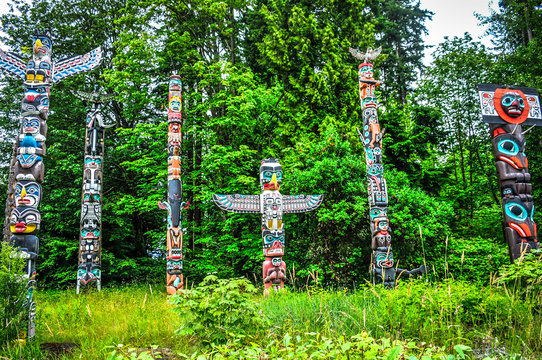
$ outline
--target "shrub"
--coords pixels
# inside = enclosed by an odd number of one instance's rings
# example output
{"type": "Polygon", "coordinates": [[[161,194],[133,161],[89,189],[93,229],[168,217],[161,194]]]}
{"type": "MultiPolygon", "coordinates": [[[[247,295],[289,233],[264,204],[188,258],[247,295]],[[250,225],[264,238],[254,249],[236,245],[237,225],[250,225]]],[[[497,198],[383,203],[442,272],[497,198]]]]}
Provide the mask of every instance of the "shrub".
{"type": "Polygon", "coordinates": [[[205,278],[198,288],[181,290],[176,295],[172,296],[170,301],[176,305],[175,311],[183,318],[183,324],[177,332],[182,335],[196,335],[208,343],[222,343],[232,338],[243,338],[248,335],[257,335],[261,333],[267,324],[267,320],[263,317],[259,306],[253,299],[258,290],[244,278],[230,279],[218,279],[214,274],[205,278]]]}
{"type": "Polygon", "coordinates": [[[542,291],[542,249],[538,249],[526,254],[515,261],[515,263],[503,266],[499,272],[499,277],[495,280],[498,285],[505,285],[519,295],[525,297],[530,294],[536,298],[542,291]]]}
{"type": "Polygon", "coordinates": [[[15,249],[6,243],[3,243],[0,251],[0,344],[9,342],[17,338],[19,334],[26,332],[26,321],[28,314],[27,308],[25,304],[25,299],[27,292],[26,286],[27,282],[22,276],[25,260],[17,256],[13,256],[15,249]]]}

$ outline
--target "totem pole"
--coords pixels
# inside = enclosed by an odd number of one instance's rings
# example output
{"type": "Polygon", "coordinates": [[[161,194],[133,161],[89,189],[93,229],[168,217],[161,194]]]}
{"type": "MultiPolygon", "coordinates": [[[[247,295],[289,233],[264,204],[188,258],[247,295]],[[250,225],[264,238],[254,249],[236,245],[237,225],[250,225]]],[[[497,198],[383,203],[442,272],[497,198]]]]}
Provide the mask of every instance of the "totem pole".
{"type": "Polygon", "coordinates": [[[394,268],[394,264],[389,223],[387,215],[388,203],[387,185],[383,175],[382,152],[382,139],[384,132],[379,125],[377,112],[378,100],[375,93],[376,87],[382,84],[373,78],[373,65],[371,61],[377,58],[381,52],[381,47],[375,50],[369,48],[366,54],[357,50],[350,48],[351,55],[364,62],[359,67],[359,89],[363,121],[363,132],[357,130],[365,150],[368,185],[368,197],[370,209],[370,226],[372,237],[372,246],[373,252],[371,270],[375,284],[383,284],[387,287],[395,287],[395,275],[408,276],[425,272],[425,266],[409,271],[402,269],[394,268]]]}
{"type": "Polygon", "coordinates": [[[100,64],[102,57],[102,51],[100,47],[82,56],[77,56],[65,59],[55,63],[51,61],[52,44],[50,32],[36,32],[33,38],[33,58],[25,64],[22,58],[13,53],[6,53],[0,50],[0,67],[12,76],[20,78],[24,81],[23,87],[25,92],[21,109],[21,130],[16,140],[17,148],[17,153],[13,171],[15,176],[15,183],[7,185],[14,188],[14,201],[10,216],[9,222],[12,235],[10,242],[19,249],[18,256],[24,257],[27,262],[27,267],[25,277],[28,281],[28,292],[26,300],[29,309],[28,338],[34,337],[35,327],[34,321],[35,315],[35,304],[33,300],[33,288],[35,284],[35,264],[38,256],[39,240],[35,235],[40,225],[40,213],[38,209],[42,196],[42,183],[44,176],[43,156],[45,156],[45,142],[47,131],[46,122],[49,110],[49,96],[51,85],[70,76],[85,71],[92,70],[100,64]]]}
{"type": "Polygon", "coordinates": [[[101,230],[102,224],[101,217],[103,165],[104,151],[104,141],[105,129],[115,125],[106,125],[100,107],[101,103],[112,101],[115,95],[110,94],[100,94],[96,85],[94,92],[88,93],[80,91],[73,91],[74,95],[88,103],[86,122],[86,133],[83,178],[79,250],[79,260],[77,276],[76,293],[79,294],[81,285],[86,285],[95,281],[99,292],[101,289],[101,230]]]}
{"type": "Polygon", "coordinates": [[[181,221],[181,210],[189,208],[189,203],[182,202],[181,161],[181,155],[180,157],[182,137],[181,131],[182,121],[182,96],[181,89],[182,83],[179,75],[171,75],[169,83],[168,129],[168,202],[158,202],[159,208],[168,210],[167,233],[167,249],[166,282],[168,295],[174,295],[179,289],[183,289],[184,282],[183,275],[183,237],[181,221]]]}
{"type": "Polygon", "coordinates": [[[532,249],[539,249],[540,245],[537,239],[536,225],[533,219],[534,211],[532,192],[531,177],[528,167],[528,162],[525,152],[526,141],[524,134],[535,126],[542,126],[542,116],[539,98],[537,90],[532,88],[516,87],[500,85],[479,84],[478,86],[483,120],[489,124],[501,197],[504,220],[503,227],[506,240],[508,244],[511,262],[532,249]],[[529,129],[523,131],[522,125],[532,125],[529,129]]]}
{"type": "Polygon", "coordinates": [[[218,207],[229,212],[242,213],[262,213],[262,232],[263,252],[265,259],[263,266],[263,279],[265,286],[265,294],[268,295],[270,286],[276,290],[283,289],[286,278],[286,265],[282,258],[284,254],[285,242],[284,228],[282,218],[284,213],[298,213],[312,211],[319,207],[323,199],[323,195],[281,195],[279,191],[282,180],[282,168],[278,159],[270,158],[261,161],[260,172],[260,181],[262,193],[258,195],[219,195],[213,194],[213,199],[218,207]]]}

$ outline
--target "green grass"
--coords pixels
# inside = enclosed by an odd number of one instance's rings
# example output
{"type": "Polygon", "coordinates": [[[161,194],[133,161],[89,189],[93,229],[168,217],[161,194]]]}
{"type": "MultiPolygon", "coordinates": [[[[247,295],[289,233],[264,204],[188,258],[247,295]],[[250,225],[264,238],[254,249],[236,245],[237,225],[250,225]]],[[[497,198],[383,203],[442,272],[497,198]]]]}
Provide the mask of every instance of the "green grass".
{"type": "Polygon", "coordinates": [[[394,359],[392,349],[399,349],[406,355],[456,353],[455,359],[461,359],[457,346],[466,345],[485,355],[508,354],[498,359],[508,358],[515,353],[522,354],[524,359],[539,359],[542,352],[542,322],[540,294],[520,295],[502,287],[480,287],[464,282],[450,281],[431,284],[419,281],[403,282],[396,290],[386,290],[379,287],[364,286],[356,291],[327,291],[313,287],[308,291],[276,294],[266,298],[259,296],[254,299],[269,320],[268,328],[264,334],[260,332],[245,336],[231,335],[229,343],[210,346],[204,342],[205,332],[181,336],[174,333],[182,324],[182,319],[171,310],[173,305],[167,304],[165,290],[161,285],[124,287],[76,295],[74,290],[58,291],[37,291],[36,300],[38,306],[37,335],[34,344],[21,351],[14,346],[0,350],[0,358],[40,358],[36,344],[51,342],[70,342],[80,344],[81,349],[65,359],[106,359],[116,348],[116,359],[129,348],[148,348],[152,345],[167,348],[181,354],[208,353],[217,358],[233,358],[268,355],[272,358],[296,358],[295,354],[315,354],[313,358],[342,358],[346,350],[369,354],[368,350],[375,351],[373,358],[394,359]]]}
{"type": "Polygon", "coordinates": [[[159,343],[165,347],[184,349],[174,333],[180,324],[180,320],[171,310],[172,306],[167,303],[165,290],[164,286],[155,286],[147,285],[104,290],[100,292],[92,291],[82,295],[76,295],[74,290],[60,291],[37,292],[36,300],[39,310],[37,324],[37,339],[39,343],[50,342],[71,342],[80,344],[87,359],[103,359],[113,350],[109,347],[119,344],[129,344],[135,347],[147,347],[151,344],[159,343]]]}

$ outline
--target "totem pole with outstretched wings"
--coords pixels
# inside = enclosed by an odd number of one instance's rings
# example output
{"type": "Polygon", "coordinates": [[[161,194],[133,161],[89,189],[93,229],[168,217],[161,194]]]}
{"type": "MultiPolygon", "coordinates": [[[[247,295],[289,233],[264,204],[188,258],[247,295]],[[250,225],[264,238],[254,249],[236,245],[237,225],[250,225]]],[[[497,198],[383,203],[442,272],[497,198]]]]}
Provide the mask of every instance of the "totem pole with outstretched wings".
{"type": "Polygon", "coordinates": [[[17,149],[10,174],[12,174],[8,185],[8,195],[6,203],[6,214],[10,214],[6,222],[10,227],[10,242],[19,249],[19,255],[27,260],[26,278],[28,282],[28,294],[25,299],[29,308],[28,338],[34,337],[35,329],[35,305],[32,294],[35,283],[35,264],[38,256],[39,240],[35,234],[39,230],[41,216],[38,208],[42,198],[42,185],[44,174],[43,157],[46,151],[45,144],[47,129],[46,121],[49,113],[49,93],[53,84],[73,75],[96,68],[102,60],[102,51],[99,47],[84,55],[71,57],[55,63],[51,60],[52,50],[52,40],[49,31],[36,31],[33,37],[32,58],[26,63],[20,56],[11,52],[6,53],[0,50],[0,68],[8,75],[23,80],[24,95],[21,107],[21,128],[16,140],[17,149]]]}
{"type": "Polygon", "coordinates": [[[213,194],[213,199],[218,207],[229,212],[244,213],[262,213],[262,233],[263,251],[265,258],[263,265],[263,279],[265,286],[265,294],[269,294],[269,288],[273,287],[276,290],[284,288],[284,282],[286,278],[286,264],[282,259],[285,247],[285,235],[282,217],[286,213],[300,213],[314,210],[319,207],[323,199],[323,195],[282,195],[279,191],[282,180],[282,168],[278,159],[270,158],[261,161],[260,172],[260,181],[262,193],[258,195],[219,195],[213,194]]]}

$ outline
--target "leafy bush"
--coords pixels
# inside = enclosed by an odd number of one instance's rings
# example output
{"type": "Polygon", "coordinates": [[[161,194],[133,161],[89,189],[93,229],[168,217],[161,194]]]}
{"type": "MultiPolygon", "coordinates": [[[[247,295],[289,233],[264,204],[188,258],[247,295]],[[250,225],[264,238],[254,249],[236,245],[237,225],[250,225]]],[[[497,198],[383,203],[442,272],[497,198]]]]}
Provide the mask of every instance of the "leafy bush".
{"type": "Polygon", "coordinates": [[[171,302],[176,305],[175,311],[183,318],[183,324],[177,332],[182,335],[198,335],[204,342],[215,343],[224,343],[230,338],[242,338],[248,335],[258,335],[265,327],[268,321],[263,317],[259,306],[254,300],[254,295],[259,292],[250,282],[243,278],[231,279],[219,279],[213,275],[208,275],[196,289],[187,289],[179,291],[177,295],[171,296],[171,302]]]}
{"type": "Polygon", "coordinates": [[[499,272],[499,276],[496,280],[497,284],[506,286],[522,296],[528,296],[530,293],[535,299],[542,291],[542,249],[538,250],[534,250],[517,259],[515,263],[503,266],[499,272]]]}
{"type": "Polygon", "coordinates": [[[22,277],[25,261],[24,259],[13,255],[15,251],[14,248],[3,242],[0,252],[0,344],[9,342],[17,338],[20,333],[26,333],[26,321],[28,314],[27,308],[25,305],[25,297],[27,293],[26,285],[27,281],[22,277]]]}
{"type": "Polygon", "coordinates": [[[215,347],[213,351],[202,358],[225,359],[261,359],[265,358],[278,359],[364,359],[386,360],[405,359],[413,360],[424,359],[428,360],[435,359],[447,359],[452,360],[469,359],[470,347],[463,345],[455,345],[454,350],[455,355],[447,354],[443,348],[436,347],[423,343],[418,346],[415,342],[405,341],[392,341],[388,338],[376,339],[370,336],[365,330],[359,334],[349,337],[342,336],[330,337],[323,336],[319,333],[297,334],[291,336],[288,332],[282,337],[275,337],[265,345],[252,344],[244,347],[231,343],[215,347]]]}

